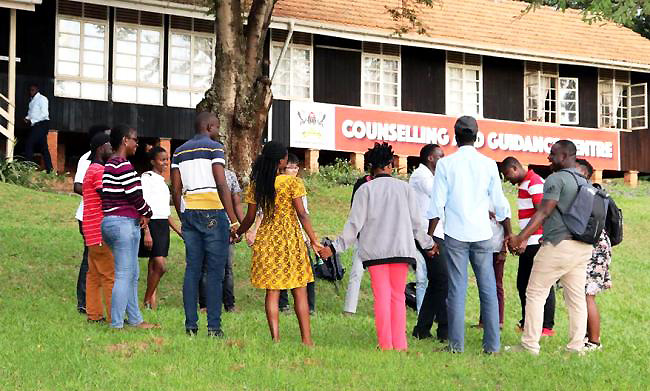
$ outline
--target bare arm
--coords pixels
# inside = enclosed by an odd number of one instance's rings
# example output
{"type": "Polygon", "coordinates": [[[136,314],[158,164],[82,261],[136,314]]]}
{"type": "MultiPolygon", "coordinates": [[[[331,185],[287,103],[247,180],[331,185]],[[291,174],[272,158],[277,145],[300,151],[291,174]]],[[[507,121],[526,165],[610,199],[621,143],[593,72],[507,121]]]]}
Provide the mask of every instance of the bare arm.
{"type": "Polygon", "coordinates": [[[440,218],[438,217],[434,218],[429,220],[428,234],[429,236],[433,236],[435,230],[439,222],[440,218]]]}
{"type": "Polygon", "coordinates": [[[182,185],[182,181],[179,169],[171,169],[171,181],[172,187],[171,191],[172,195],[172,200],[178,216],[181,217],[181,203],[182,185]]]}
{"type": "Polygon", "coordinates": [[[237,216],[234,211],[231,193],[226,181],[225,176],[224,165],[216,163],[212,165],[212,169],[214,178],[219,196],[219,197],[230,220],[233,224],[239,221],[237,216]]]}
{"type": "Polygon", "coordinates": [[[73,189],[74,193],[75,193],[82,196],[82,183],[75,182],[73,185],[73,189]]]}
{"type": "Polygon", "coordinates": [[[294,198],[292,201],[293,206],[296,211],[297,215],[302,226],[305,231],[310,239],[312,246],[319,244],[318,239],[314,231],[308,214],[305,209],[302,197],[294,198]]]}
{"type": "Polygon", "coordinates": [[[255,221],[257,213],[257,205],[249,202],[247,212],[239,228],[237,230],[235,235],[240,236],[248,230],[252,226],[255,221]]]}
{"type": "Polygon", "coordinates": [[[178,234],[182,239],[183,237],[180,227],[176,224],[176,223],[174,219],[171,216],[168,218],[168,222],[172,230],[178,234]]]}
{"type": "Polygon", "coordinates": [[[242,222],[244,219],[243,206],[242,206],[240,193],[231,193],[233,206],[234,208],[235,213],[237,216],[238,221],[242,222]]]}

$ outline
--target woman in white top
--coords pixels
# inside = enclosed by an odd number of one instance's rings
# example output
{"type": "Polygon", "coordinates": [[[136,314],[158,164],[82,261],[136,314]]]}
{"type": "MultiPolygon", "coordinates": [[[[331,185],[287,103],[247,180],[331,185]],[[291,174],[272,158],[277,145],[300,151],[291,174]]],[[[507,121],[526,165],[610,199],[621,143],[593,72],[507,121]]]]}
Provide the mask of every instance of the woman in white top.
{"type": "Polygon", "coordinates": [[[156,292],[158,284],[162,276],[166,271],[165,264],[168,254],[170,239],[170,227],[182,238],[181,231],[170,216],[170,191],[162,174],[169,164],[168,152],[160,146],[156,146],[149,152],[151,164],[153,169],[142,174],[141,179],[143,197],[153,210],[153,215],[149,223],[145,228],[140,245],[139,257],[149,257],[147,281],[147,288],[144,298],[144,308],[154,309],[157,307],[156,292]]]}

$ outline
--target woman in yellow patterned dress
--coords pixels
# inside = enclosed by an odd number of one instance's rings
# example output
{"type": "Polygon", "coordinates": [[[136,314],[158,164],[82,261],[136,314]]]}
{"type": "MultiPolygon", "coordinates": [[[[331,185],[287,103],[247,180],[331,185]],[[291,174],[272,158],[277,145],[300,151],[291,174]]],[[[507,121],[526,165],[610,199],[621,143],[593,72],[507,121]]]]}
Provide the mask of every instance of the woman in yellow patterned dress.
{"type": "Polygon", "coordinates": [[[306,195],[304,184],[300,178],[280,174],[287,164],[288,153],[287,148],[280,143],[272,141],[264,145],[261,154],[254,163],[251,174],[251,184],[248,189],[245,201],[248,205],[247,215],[236,233],[238,241],[254,222],[258,208],[262,209],[264,216],[254,243],[251,270],[251,281],[253,286],[266,290],[265,309],[271,336],[274,341],[279,341],[279,316],[278,303],[281,290],[291,289],[294,297],[294,308],[298,319],[302,341],[306,345],[312,345],[306,285],[314,279],[305,243],[302,235],[301,224],[308,236],[315,251],[322,249],[314,232],[309,217],[304,208],[302,197],[306,195]]]}

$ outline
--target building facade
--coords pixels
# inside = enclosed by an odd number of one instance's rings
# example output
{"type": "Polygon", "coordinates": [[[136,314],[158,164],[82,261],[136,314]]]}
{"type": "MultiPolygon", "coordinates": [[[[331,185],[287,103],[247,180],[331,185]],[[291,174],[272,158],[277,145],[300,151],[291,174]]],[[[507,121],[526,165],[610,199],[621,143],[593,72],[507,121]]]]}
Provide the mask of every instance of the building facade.
{"type": "MultiPolygon", "coordinates": [[[[631,179],[639,172],[650,173],[647,86],[650,81],[650,41],[627,29],[611,25],[589,25],[574,11],[563,13],[543,8],[521,17],[522,2],[482,0],[446,0],[442,6],[424,10],[421,17],[428,34],[395,34],[396,27],[381,1],[282,0],[277,3],[266,45],[274,97],[266,138],[282,141],[305,155],[307,167],[313,169],[330,155],[350,157],[356,165],[363,168],[363,152],[376,141],[389,141],[400,156],[396,164],[403,170],[425,143],[439,143],[448,154],[454,152],[453,123],[459,115],[473,115],[479,119],[479,151],[499,161],[512,154],[526,164],[545,165],[550,144],[561,137],[575,140],[580,154],[596,167],[599,176],[627,172],[631,179]]],[[[19,13],[16,118],[23,118],[27,105],[27,85],[35,81],[50,99],[51,139],[59,153],[59,170],[70,166],[87,147],[84,131],[95,123],[131,123],[143,138],[158,138],[170,149],[191,136],[194,108],[212,81],[214,26],[205,9],[191,1],[164,2],[155,0],[111,1],[46,0],[32,13],[19,13]]],[[[0,63],[0,85],[7,65],[0,63]]],[[[0,54],[7,51],[1,38],[0,54]]],[[[0,8],[0,21],[6,16],[0,8]]]]}

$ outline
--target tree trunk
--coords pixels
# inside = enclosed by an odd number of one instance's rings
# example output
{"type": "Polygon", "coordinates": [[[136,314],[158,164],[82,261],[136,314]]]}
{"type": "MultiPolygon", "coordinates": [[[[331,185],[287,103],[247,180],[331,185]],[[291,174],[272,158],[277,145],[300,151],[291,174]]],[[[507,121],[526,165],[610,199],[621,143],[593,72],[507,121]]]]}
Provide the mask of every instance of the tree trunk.
{"type": "Polygon", "coordinates": [[[276,0],[252,0],[247,20],[247,30],[243,26],[241,2],[237,0],[214,0],[213,12],[216,18],[215,71],[211,87],[197,107],[197,111],[212,111],[219,117],[221,126],[220,137],[225,146],[227,165],[237,173],[240,178],[248,177],[252,163],[260,150],[262,134],[265,128],[272,99],[269,78],[263,75],[262,61],[264,45],[272,11],[276,0]]]}

